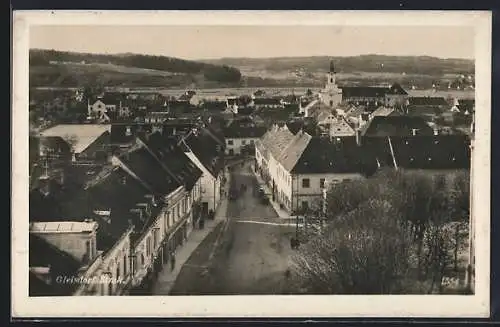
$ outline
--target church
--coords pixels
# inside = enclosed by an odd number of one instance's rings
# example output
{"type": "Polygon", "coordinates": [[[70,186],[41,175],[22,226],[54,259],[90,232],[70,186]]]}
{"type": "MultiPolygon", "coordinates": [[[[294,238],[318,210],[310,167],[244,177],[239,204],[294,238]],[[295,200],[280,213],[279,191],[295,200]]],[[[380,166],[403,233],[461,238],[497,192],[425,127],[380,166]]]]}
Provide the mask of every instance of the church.
{"type": "Polygon", "coordinates": [[[337,86],[336,79],[336,73],[333,61],[330,61],[330,68],[327,74],[327,82],[324,89],[320,91],[319,96],[320,100],[326,105],[333,108],[339,105],[342,101],[342,90],[337,86]]]}
{"type": "Polygon", "coordinates": [[[361,105],[372,106],[377,109],[380,106],[385,106],[392,107],[405,104],[408,98],[408,94],[399,84],[395,83],[389,87],[361,86],[344,86],[338,87],[336,79],[336,73],[333,61],[331,61],[329,71],[327,74],[327,82],[324,89],[320,91],[319,98],[323,104],[333,108],[337,107],[341,103],[347,103],[355,105],[361,105]]]}

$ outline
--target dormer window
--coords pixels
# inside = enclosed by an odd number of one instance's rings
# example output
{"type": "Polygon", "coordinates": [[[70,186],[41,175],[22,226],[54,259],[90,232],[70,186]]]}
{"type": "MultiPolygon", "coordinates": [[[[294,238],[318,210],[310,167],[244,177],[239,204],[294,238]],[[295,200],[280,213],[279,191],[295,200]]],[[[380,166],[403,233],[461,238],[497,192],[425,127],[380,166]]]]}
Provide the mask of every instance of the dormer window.
{"type": "Polygon", "coordinates": [[[414,158],[412,157],[410,157],[410,162],[413,162],[414,160],[414,158]]]}
{"type": "Polygon", "coordinates": [[[431,161],[433,159],[430,157],[429,156],[428,161],[431,161]]]}

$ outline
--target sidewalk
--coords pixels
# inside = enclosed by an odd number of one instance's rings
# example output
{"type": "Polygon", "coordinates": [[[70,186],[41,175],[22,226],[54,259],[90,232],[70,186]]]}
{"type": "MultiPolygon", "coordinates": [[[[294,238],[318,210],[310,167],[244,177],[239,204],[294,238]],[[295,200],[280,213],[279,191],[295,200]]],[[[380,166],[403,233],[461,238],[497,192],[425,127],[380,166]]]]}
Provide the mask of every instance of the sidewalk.
{"type": "Polygon", "coordinates": [[[215,213],[214,220],[206,220],[205,225],[203,229],[193,229],[185,242],[176,253],[175,256],[176,262],[174,270],[171,271],[168,263],[164,264],[163,270],[158,275],[158,277],[153,286],[152,295],[168,295],[176,280],[183,266],[192,254],[201,243],[215,228],[218,224],[226,220],[226,215],[228,203],[227,198],[222,197],[215,213]]]}
{"type": "MultiPolygon", "coordinates": [[[[280,218],[287,219],[292,218],[291,214],[289,213],[285,210],[281,208],[280,207],[279,203],[278,203],[271,198],[270,197],[269,202],[280,218]]],[[[252,172],[258,181],[260,185],[262,185],[265,189],[267,194],[272,194],[272,192],[259,175],[255,171],[254,165],[252,164],[251,163],[250,168],[252,172]]]]}

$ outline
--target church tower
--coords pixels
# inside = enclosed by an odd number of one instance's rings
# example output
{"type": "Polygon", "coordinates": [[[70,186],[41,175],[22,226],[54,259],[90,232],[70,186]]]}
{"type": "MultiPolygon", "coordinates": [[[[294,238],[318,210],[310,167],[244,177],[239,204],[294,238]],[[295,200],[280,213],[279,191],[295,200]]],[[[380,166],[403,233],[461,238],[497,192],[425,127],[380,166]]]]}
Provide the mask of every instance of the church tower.
{"type": "Polygon", "coordinates": [[[331,60],[330,63],[330,68],[328,73],[327,74],[327,80],[326,89],[336,89],[336,72],[334,66],[333,60],[331,60]]]}
{"type": "Polygon", "coordinates": [[[334,107],[341,103],[342,99],[342,90],[337,86],[336,79],[336,71],[334,65],[333,60],[331,60],[329,70],[327,74],[327,83],[325,84],[325,88],[321,91],[320,95],[321,101],[327,105],[327,106],[334,107]]]}

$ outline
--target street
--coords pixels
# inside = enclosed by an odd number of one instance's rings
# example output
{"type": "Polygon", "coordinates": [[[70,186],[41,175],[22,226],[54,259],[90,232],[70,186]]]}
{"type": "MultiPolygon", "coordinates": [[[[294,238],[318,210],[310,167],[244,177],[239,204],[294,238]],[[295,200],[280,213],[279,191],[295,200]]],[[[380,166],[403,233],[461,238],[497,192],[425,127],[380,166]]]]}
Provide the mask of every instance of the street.
{"type": "Polygon", "coordinates": [[[246,191],[236,199],[229,202],[227,209],[227,224],[221,223],[198,247],[188,260],[182,269],[170,293],[172,295],[196,295],[261,294],[288,294],[290,287],[287,272],[292,251],[290,247],[290,238],[294,235],[295,227],[284,223],[280,219],[270,204],[261,204],[258,197],[253,194],[253,186],[256,180],[248,164],[243,167],[238,165],[232,173],[232,178],[236,186],[243,184],[247,185],[246,191]]]}

